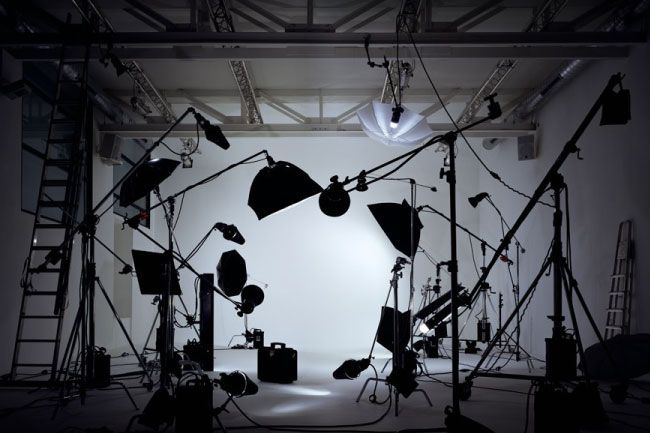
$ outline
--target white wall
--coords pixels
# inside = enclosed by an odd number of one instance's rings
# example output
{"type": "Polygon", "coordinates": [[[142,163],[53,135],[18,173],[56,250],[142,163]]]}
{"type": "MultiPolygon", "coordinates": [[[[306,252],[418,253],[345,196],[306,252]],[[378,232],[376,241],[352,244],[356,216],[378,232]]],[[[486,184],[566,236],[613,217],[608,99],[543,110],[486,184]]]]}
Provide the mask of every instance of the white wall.
{"type": "MultiPolygon", "coordinates": [[[[259,221],[247,204],[249,186],[263,162],[237,168],[212,183],[200,187],[186,195],[176,236],[185,255],[216,221],[236,224],[247,240],[243,247],[226,241],[216,231],[191,263],[200,272],[214,272],[221,253],[234,248],[245,258],[251,281],[260,280],[269,284],[265,301],[250,317],[248,326],[263,328],[267,342],[281,341],[302,351],[324,351],[349,356],[365,353],[371,344],[378,321],[380,309],[386,299],[392,266],[398,253],[390,244],[366,207],[371,203],[409,199],[409,184],[385,181],[372,185],[367,193],[353,192],[351,209],[341,218],[330,218],[320,212],[316,197],[259,221]]],[[[331,175],[350,176],[402,153],[404,149],[389,148],[366,138],[232,138],[230,150],[224,151],[205,141],[201,144],[202,155],[196,157],[194,169],[178,169],[161,187],[166,196],[265,147],[275,159],[292,162],[304,170],[323,186],[328,186],[331,175]]],[[[430,204],[448,214],[447,184],[438,178],[443,156],[430,150],[419,156],[394,176],[415,177],[420,183],[436,186],[439,192],[418,189],[418,204],[430,204]]],[[[438,260],[449,260],[449,228],[444,220],[434,215],[421,215],[424,225],[420,244],[438,260]]],[[[243,321],[228,302],[218,299],[215,303],[215,345],[224,346],[233,335],[243,332],[243,321]]],[[[477,192],[478,172],[475,161],[461,148],[459,158],[459,194],[465,196],[477,192]]],[[[422,255],[417,255],[415,287],[417,291],[434,270],[422,255]]],[[[461,280],[469,286],[475,279],[468,248],[461,250],[461,280]]],[[[186,271],[182,271],[182,285],[187,306],[193,309],[192,276],[186,271]]],[[[478,212],[461,209],[460,222],[472,229],[478,228],[478,212]]],[[[406,273],[400,284],[401,308],[405,309],[408,295],[408,277],[406,273]]],[[[164,238],[162,214],[156,211],[156,230],[158,238],[164,238]]],[[[177,332],[177,347],[192,334],[177,332]]]]}
{"type": "MultiPolygon", "coordinates": [[[[575,276],[599,327],[603,331],[618,225],[624,219],[633,219],[636,242],[636,288],[632,318],[632,332],[649,332],[650,321],[644,311],[650,300],[647,284],[650,279],[650,270],[646,266],[650,242],[650,231],[647,226],[650,216],[648,196],[650,152],[648,148],[650,93],[647,72],[650,66],[650,45],[635,48],[628,60],[595,62],[568,84],[544,106],[538,118],[540,129],[538,159],[518,162],[515,144],[505,144],[490,151],[481,150],[487,163],[505,179],[528,194],[533,191],[606,84],[610,75],[619,71],[626,74],[624,85],[632,91],[632,121],[626,126],[599,126],[599,115],[587,130],[578,144],[582,149],[583,162],[571,156],[561,170],[569,187],[574,269],[575,276]]],[[[540,266],[552,236],[552,210],[538,206],[519,232],[519,236],[527,251],[522,262],[522,291],[540,266]]],[[[544,339],[551,334],[551,322],[545,317],[552,313],[551,278],[543,278],[523,324],[525,333],[524,348],[532,348],[537,355],[544,355],[544,339]]],[[[510,221],[514,221],[526,203],[499,186],[482,171],[480,177],[481,186],[492,195],[494,200],[510,221]]],[[[496,239],[499,235],[494,214],[490,208],[481,205],[481,232],[496,239]]],[[[586,345],[596,341],[583,315],[579,313],[580,328],[586,345]]],[[[494,272],[490,281],[497,286],[507,280],[502,272],[494,272]]],[[[565,308],[567,327],[571,328],[568,312],[565,308]]]]}

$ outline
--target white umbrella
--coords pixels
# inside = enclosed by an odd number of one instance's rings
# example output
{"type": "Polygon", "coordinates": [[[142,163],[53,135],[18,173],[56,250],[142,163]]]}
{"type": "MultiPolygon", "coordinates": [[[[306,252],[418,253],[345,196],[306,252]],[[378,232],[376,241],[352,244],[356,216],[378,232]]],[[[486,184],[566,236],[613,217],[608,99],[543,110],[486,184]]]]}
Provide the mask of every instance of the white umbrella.
{"type": "Polygon", "coordinates": [[[399,122],[396,127],[392,128],[390,122],[394,105],[381,103],[377,101],[373,101],[372,103],[356,112],[364,131],[370,138],[388,145],[407,146],[415,146],[421,143],[433,134],[427,123],[426,118],[415,112],[409,110],[403,107],[399,122]]]}

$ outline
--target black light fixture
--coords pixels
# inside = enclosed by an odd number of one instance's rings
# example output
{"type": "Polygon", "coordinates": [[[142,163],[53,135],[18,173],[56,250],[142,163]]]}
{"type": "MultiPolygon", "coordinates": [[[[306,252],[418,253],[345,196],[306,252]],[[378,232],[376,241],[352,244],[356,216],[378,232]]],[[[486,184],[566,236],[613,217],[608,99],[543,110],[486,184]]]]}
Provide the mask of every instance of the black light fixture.
{"type": "Polygon", "coordinates": [[[128,69],[124,64],[115,54],[111,53],[110,52],[109,57],[110,61],[114,68],[115,68],[116,74],[118,77],[122,75],[126,72],[128,71],[128,69]]]}
{"type": "Polygon", "coordinates": [[[190,153],[184,152],[180,154],[180,156],[182,163],[182,168],[192,168],[193,166],[193,160],[190,155],[190,153]]]}
{"type": "Polygon", "coordinates": [[[275,161],[267,155],[267,166],[262,168],[254,178],[250,188],[248,203],[255,213],[259,220],[288,207],[298,203],[323,191],[322,187],[309,177],[307,173],[291,163],[283,161],[275,161]]]}
{"type": "Polygon", "coordinates": [[[220,222],[215,224],[214,228],[221,232],[223,234],[223,238],[241,245],[245,244],[245,239],[234,224],[227,224],[220,222]]]}
{"type": "Polygon", "coordinates": [[[220,378],[213,381],[214,384],[224,390],[228,394],[233,397],[240,397],[257,394],[258,390],[258,386],[242,371],[235,371],[230,373],[220,373],[220,378]]]}
{"type": "Polygon", "coordinates": [[[217,265],[217,283],[219,287],[228,297],[238,296],[242,291],[247,279],[246,264],[242,256],[235,250],[231,250],[223,253],[217,265]]]}
{"type": "Polygon", "coordinates": [[[227,140],[219,126],[211,124],[206,118],[199,113],[194,112],[194,116],[198,124],[204,132],[206,139],[220,147],[225,150],[229,148],[230,144],[227,140]]]}
{"type": "Polygon", "coordinates": [[[129,206],[139,199],[145,196],[171,175],[180,163],[179,161],[162,158],[157,158],[145,162],[135,169],[127,179],[122,184],[120,188],[119,201],[120,206],[125,207],[129,206]]]}
{"type": "Polygon", "coordinates": [[[345,189],[343,184],[338,180],[338,176],[334,176],[330,179],[331,183],[319,196],[319,207],[324,214],[331,217],[336,217],[341,216],[346,213],[350,206],[350,198],[349,194],[345,189]]]}
{"type": "Polygon", "coordinates": [[[345,379],[351,380],[356,378],[364,371],[369,367],[370,363],[370,358],[363,358],[359,360],[350,359],[343,362],[333,373],[333,377],[338,380],[345,379]]]}
{"type": "Polygon", "coordinates": [[[476,208],[481,201],[489,197],[489,194],[486,192],[482,192],[472,197],[469,197],[468,200],[469,204],[474,208],[476,208]]]}
{"type": "Polygon", "coordinates": [[[401,115],[404,111],[404,109],[400,106],[402,105],[396,105],[392,110],[392,114],[389,126],[393,129],[398,127],[397,126],[399,125],[399,120],[400,122],[401,115]]]}
{"type": "Polygon", "coordinates": [[[247,285],[242,289],[241,294],[241,305],[237,314],[242,317],[245,314],[250,314],[254,311],[255,307],[259,306],[263,302],[264,298],[264,292],[259,286],[255,285],[247,285]]]}
{"type": "Polygon", "coordinates": [[[603,94],[603,100],[600,125],[625,125],[631,118],[631,101],[630,90],[622,88],[622,82],[619,82],[619,91],[612,89],[603,94]]]}
{"type": "Polygon", "coordinates": [[[402,203],[380,203],[368,205],[369,209],[380,226],[394,247],[403,254],[411,258],[417,250],[419,242],[421,230],[423,226],[416,211],[404,199],[402,203]],[[413,221],[413,245],[411,245],[411,221],[413,221]]]}

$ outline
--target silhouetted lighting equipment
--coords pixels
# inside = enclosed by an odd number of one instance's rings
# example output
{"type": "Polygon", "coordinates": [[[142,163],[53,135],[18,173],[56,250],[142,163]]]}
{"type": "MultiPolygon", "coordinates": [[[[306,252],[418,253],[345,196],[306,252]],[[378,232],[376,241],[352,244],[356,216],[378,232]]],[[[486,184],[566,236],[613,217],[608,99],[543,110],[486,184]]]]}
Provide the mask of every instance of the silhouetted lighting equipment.
{"type": "Polygon", "coordinates": [[[247,279],[246,264],[242,256],[235,250],[230,250],[222,254],[217,266],[217,284],[228,297],[238,296],[242,291],[247,279]]]}
{"type": "Polygon", "coordinates": [[[469,204],[474,208],[476,208],[481,201],[490,196],[487,192],[482,192],[472,197],[469,197],[468,200],[469,204]]]}
{"type": "Polygon", "coordinates": [[[631,107],[630,90],[622,88],[622,83],[619,83],[619,88],[618,92],[613,89],[606,93],[603,100],[600,125],[625,125],[631,118],[631,107]]]}
{"type": "Polygon", "coordinates": [[[356,378],[364,371],[369,367],[370,363],[370,359],[365,358],[358,360],[354,360],[350,359],[343,362],[333,373],[334,379],[347,379],[351,380],[356,378]]]}
{"type": "Polygon", "coordinates": [[[268,216],[322,192],[322,188],[302,170],[293,164],[283,161],[275,161],[269,155],[267,159],[268,165],[260,170],[253,180],[250,189],[248,203],[260,220],[268,216]]]}
{"type": "Polygon", "coordinates": [[[217,385],[227,393],[233,397],[240,397],[257,394],[258,390],[258,386],[244,373],[240,371],[236,371],[227,374],[225,373],[220,373],[220,379],[214,381],[215,385],[217,385]]]}
{"type": "Polygon", "coordinates": [[[112,64],[115,69],[116,73],[118,77],[122,75],[126,72],[128,71],[128,69],[123,63],[116,55],[111,53],[109,56],[111,64],[112,64]]]}
{"type": "Polygon", "coordinates": [[[215,228],[223,234],[223,238],[241,245],[245,244],[245,239],[234,224],[226,224],[221,222],[215,223],[215,228]]]}
{"type": "Polygon", "coordinates": [[[380,203],[368,205],[370,211],[394,247],[403,254],[409,257],[413,257],[419,243],[420,233],[423,226],[419,218],[417,211],[410,206],[404,199],[402,203],[380,203]],[[411,222],[413,222],[413,240],[411,240],[411,222]]]}
{"type": "Polygon", "coordinates": [[[404,110],[400,105],[396,106],[392,109],[392,114],[389,126],[393,129],[397,128],[398,127],[401,115],[404,111],[404,110]]]}
{"type": "Polygon", "coordinates": [[[390,373],[386,379],[388,384],[394,386],[398,393],[407,398],[413,393],[418,386],[416,379],[417,357],[417,353],[411,350],[404,350],[402,353],[403,365],[390,373]]]}
{"type": "Polygon", "coordinates": [[[374,140],[390,146],[415,146],[422,143],[434,133],[429,126],[425,117],[414,111],[408,110],[402,106],[396,107],[390,104],[385,104],[378,101],[374,101],[356,112],[357,116],[364,131],[368,137],[374,140]]]}
{"type": "Polygon", "coordinates": [[[245,314],[250,314],[254,311],[255,307],[259,306],[264,300],[264,295],[263,291],[259,286],[255,285],[247,285],[242,289],[241,294],[241,305],[237,314],[241,316],[245,314]]]}
{"type": "Polygon", "coordinates": [[[129,206],[139,199],[147,195],[169,177],[180,163],[179,161],[161,158],[157,158],[145,162],[141,165],[122,183],[119,196],[120,196],[119,202],[120,206],[125,207],[129,206]]]}
{"type": "Polygon", "coordinates": [[[331,183],[320,195],[319,200],[319,207],[324,214],[331,217],[336,217],[341,216],[346,213],[350,206],[350,198],[349,194],[345,189],[343,184],[338,180],[338,176],[334,176],[330,179],[331,183]]]}
{"type": "Polygon", "coordinates": [[[198,124],[204,132],[207,140],[215,144],[223,149],[228,149],[230,145],[219,126],[211,124],[206,118],[199,113],[194,113],[195,118],[198,124]]]}

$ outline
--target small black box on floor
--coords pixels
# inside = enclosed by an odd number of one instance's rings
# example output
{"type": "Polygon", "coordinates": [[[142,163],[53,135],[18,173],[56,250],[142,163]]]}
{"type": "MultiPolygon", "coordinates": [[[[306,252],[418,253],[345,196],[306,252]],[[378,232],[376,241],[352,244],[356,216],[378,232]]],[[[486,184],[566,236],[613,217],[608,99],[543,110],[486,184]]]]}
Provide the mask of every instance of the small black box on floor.
{"type": "Polygon", "coordinates": [[[203,376],[198,379],[191,379],[187,380],[176,389],[176,412],[175,433],[212,433],[212,427],[213,385],[207,376],[203,376]]]}
{"type": "Polygon", "coordinates": [[[577,352],[576,342],[573,338],[567,337],[562,337],[558,338],[546,338],[546,377],[555,380],[572,380],[576,378],[577,352]]]}
{"type": "Polygon", "coordinates": [[[549,384],[543,383],[536,389],[534,400],[534,433],[577,433],[579,429],[577,418],[575,400],[573,396],[565,389],[549,384]]]}
{"type": "Polygon", "coordinates": [[[93,387],[100,388],[108,387],[111,383],[110,370],[111,355],[106,354],[106,349],[102,347],[103,348],[96,348],[87,353],[87,371],[89,375],[88,380],[93,387]]]}
{"type": "Polygon", "coordinates": [[[290,383],[297,380],[297,351],[291,348],[287,348],[285,343],[281,343],[273,342],[270,347],[262,347],[258,349],[257,360],[257,376],[260,381],[279,383],[290,383]]]}

